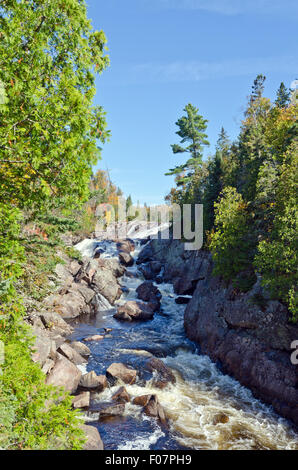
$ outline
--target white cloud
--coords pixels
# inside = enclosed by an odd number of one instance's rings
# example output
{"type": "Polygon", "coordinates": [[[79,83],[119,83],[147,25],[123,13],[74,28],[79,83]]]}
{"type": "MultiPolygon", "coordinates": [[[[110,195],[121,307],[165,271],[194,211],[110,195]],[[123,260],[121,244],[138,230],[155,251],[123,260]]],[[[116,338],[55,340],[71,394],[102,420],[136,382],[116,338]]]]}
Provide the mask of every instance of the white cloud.
{"type": "Polygon", "coordinates": [[[210,62],[190,61],[186,62],[180,61],[165,64],[151,63],[147,63],[134,66],[131,72],[133,81],[138,82],[172,82],[197,81],[215,79],[219,81],[223,78],[237,76],[243,76],[253,74],[275,72],[294,73],[297,68],[297,58],[291,57],[274,57],[270,58],[257,58],[229,60],[218,62],[210,62]]]}

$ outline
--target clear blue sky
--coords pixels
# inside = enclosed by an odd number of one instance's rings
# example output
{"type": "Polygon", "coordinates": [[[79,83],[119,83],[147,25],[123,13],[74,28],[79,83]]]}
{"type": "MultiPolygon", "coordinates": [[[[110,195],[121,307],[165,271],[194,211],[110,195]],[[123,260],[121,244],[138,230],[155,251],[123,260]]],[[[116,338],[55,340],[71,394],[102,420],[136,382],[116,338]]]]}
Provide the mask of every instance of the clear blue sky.
{"type": "Polygon", "coordinates": [[[109,168],[112,180],[127,194],[132,194],[134,202],[153,204],[161,203],[173,184],[173,178],[164,176],[165,171],[184,160],[172,154],[170,145],[178,141],[175,123],[180,116],[185,105],[190,102],[199,108],[201,114],[209,121],[208,132],[211,145],[205,152],[206,157],[213,151],[221,126],[225,127],[231,138],[236,138],[252,83],[258,72],[267,75],[265,95],[273,99],[281,80],[289,87],[292,81],[298,77],[297,29],[298,13],[298,1],[292,0],[87,0],[89,16],[95,28],[104,30],[107,36],[111,66],[97,81],[96,103],[104,105],[112,135],[111,142],[105,146],[99,168],[109,168]]]}

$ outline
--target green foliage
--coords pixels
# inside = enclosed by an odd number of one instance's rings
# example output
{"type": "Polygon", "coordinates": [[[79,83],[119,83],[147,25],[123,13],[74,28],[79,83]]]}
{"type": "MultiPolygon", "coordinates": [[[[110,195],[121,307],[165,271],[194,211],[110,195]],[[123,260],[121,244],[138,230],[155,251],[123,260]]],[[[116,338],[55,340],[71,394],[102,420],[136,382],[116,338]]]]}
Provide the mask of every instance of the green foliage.
{"type": "Polygon", "coordinates": [[[282,300],[288,304],[294,321],[298,320],[298,310],[297,293],[298,275],[297,271],[298,261],[297,257],[298,245],[297,235],[298,199],[297,187],[298,169],[298,148],[296,142],[288,151],[285,156],[284,161],[280,169],[280,174],[277,185],[276,194],[276,203],[274,208],[275,216],[270,232],[268,232],[266,238],[259,243],[258,250],[255,261],[256,267],[262,275],[263,284],[269,289],[274,297],[282,300]]]}
{"type": "Polygon", "coordinates": [[[50,2],[45,0],[13,1],[3,0],[0,9],[0,80],[4,87],[7,99],[0,107],[1,122],[0,133],[0,200],[14,203],[20,207],[39,207],[44,203],[55,205],[60,204],[75,207],[88,197],[88,185],[93,166],[101,155],[97,145],[97,138],[104,142],[109,135],[106,129],[105,115],[101,107],[93,107],[92,103],[95,93],[95,77],[93,71],[102,72],[108,64],[108,59],[105,53],[106,38],[103,32],[92,31],[90,23],[86,16],[85,2],[76,0],[54,0],[50,2]]]}
{"type": "Polygon", "coordinates": [[[248,209],[241,195],[237,193],[236,188],[226,187],[223,192],[220,201],[215,204],[215,231],[211,235],[210,249],[212,253],[214,262],[214,274],[220,276],[226,281],[233,280],[235,286],[240,287],[244,287],[246,291],[251,285],[251,276],[246,273],[250,270],[253,254],[252,250],[253,244],[250,238],[250,230],[248,209]],[[245,272],[244,276],[239,277],[239,273],[245,272]]]}

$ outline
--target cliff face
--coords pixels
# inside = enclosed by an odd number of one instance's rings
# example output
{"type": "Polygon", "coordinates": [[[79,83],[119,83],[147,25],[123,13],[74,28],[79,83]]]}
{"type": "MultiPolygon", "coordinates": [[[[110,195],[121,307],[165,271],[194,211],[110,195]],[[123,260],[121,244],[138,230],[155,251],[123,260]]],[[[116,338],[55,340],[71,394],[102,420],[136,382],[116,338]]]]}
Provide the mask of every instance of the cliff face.
{"type": "Polygon", "coordinates": [[[141,253],[138,263],[157,260],[163,263],[164,267],[163,281],[173,282],[177,294],[193,294],[185,312],[185,330],[188,338],[199,344],[202,354],[207,354],[215,362],[220,364],[224,372],[234,377],[243,385],[251,389],[256,396],[272,406],[280,414],[298,424],[298,386],[297,367],[291,363],[291,343],[298,339],[298,328],[289,323],[286,308],[279,302],[267,300],[259,307],[257,300],[262,290],[258,282],[251,291],[245,294],[236,293],[231,285],[227,287],[218,279],[212,276],[212,258],[207,252],[185,252],[180,241],[163,241],[153,240],[141,253]]]}

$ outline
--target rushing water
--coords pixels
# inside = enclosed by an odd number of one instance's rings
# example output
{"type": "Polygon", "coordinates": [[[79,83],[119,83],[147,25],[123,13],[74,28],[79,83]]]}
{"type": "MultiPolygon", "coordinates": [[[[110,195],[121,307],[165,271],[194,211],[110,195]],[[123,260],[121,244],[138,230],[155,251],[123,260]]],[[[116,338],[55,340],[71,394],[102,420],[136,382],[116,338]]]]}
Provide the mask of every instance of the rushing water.
{"type": "MultiPolygon", "coordinates": [[[[156,394],[169,420],[169,429],[162,428],[155,419],[145,416],[140,407],[131,404],[127,404],[124,416],[92,423],[97,426],[107,450],[113,450],[216,449],[220,450],[261,449],[298,449],[298,436],[288,423],[274,413],[272,409],[254,398],[250,391],[229,376],[222,374],[207,356],[199,355],[194,344],[186,338],[183,326],[183,319],[185,306],[176,304],[172,285],[164,284],[157,286],[162,294],[161,313],[155,315],[154,319],[148,322],[132,323],[119,322],[112,317],[116,310],[102,297],[98,298],[98,313],[91,323],[78,325],[72,339],[82,340],[91,334],[101,333],[104,328],[112,328],[112,332],[102,341],[95,343],[87,343],[92,353],[85,371],[95,370],[97,374],[104,373],[112,362],[122,362],[139,370],[139,378],[136,384],[125,387],[132,397],[147,394],[156,394]],[[151,376],[145,372],[144,363],[152,355],[161,358],[174,371],[177,380],[174,385],[170,384],[163,390],[154,388],[151,376]]],[[[121,283],[126,291],[117,303],[119,305],[136,298],[136,288],[144,281],[135,264],[122,279],[121,283]]],[[[92,256],[95,248],[99,246],[104,250],[103,257],[117,257],[116,244],[107,241],[85,240],[77,246],[84,256],[92,256]]],[[[120,385],[107,389],[95,398],[100,402],[108,402],[120,385]]],[[[89,412],[85,419],[91,422],[95,419],[89,412]]],[[[136,258],[141,248],[138,244],[134,255],[136,258]]]]}

